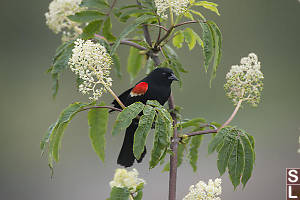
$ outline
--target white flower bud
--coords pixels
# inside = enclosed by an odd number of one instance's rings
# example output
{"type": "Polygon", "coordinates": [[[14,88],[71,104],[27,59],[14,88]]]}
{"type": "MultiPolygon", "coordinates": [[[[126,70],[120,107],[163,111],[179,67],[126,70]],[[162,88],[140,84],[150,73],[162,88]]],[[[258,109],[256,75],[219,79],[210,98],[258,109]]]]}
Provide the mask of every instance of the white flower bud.
{"type": "Polygon", "coordinates": [[[163,18],[167,18],[167,14],[164,13],[167,12],[171,7],[172,12],[176,14],[177,15],[181,15],[185,13],[183,12],[186,12],[188,4],[189,4],[189,0],[154,0],[155,4],[155,5],[157,8],[157,14],[163,18]]]}
{"type": "Polygon", "coordinates": [[[264,78],[263,74],[260,70],[261,66],[255,53],[250,53],[248,56],[241,59],[241,64],[232,66],[230,71],[227,73],[226,78],[227,81],[224,86],[226,92],[228,97],[236,104],[241,100],[246,101],[256,107],[260,101],[261,97],[260,93],[263,89],[263,78],[264,78]]]}
{"type": "Polygon", "coordinates": [[[75,38],[82,33],[82,29],[79,27],[81,23],[74,22],[69,19],[68,16],[87,9],[87,8],[79,6],[81,2],[81,0],[53,0],[49,5],[49,12],[45,13],[46,21],[46,23],[51,30],[55,33],[57,34],[61,32],[62,32],[62,41],[67,41],[75,38]]]}
{"type": "Polygon", "coordinates": [[[79,91],[84,94],[88,94],[91,90],[93,96],[88,99],[93,100],[98,100],[99,97],[101,97],[102,93],[106,91],[104,87],[97,88],[96,85],[100,84],[105,87],[112,87],[112,80],[110,76],[110,68],[112,61],[104,46],[103,46],[98,43],[94,43],[90,40],[85,41],[81,39],[77,39],[74,43],[75,45],[72,51],[73,53],[68,63],[71,69],[75,74],[79,75],[79,78],[83,80],[83,83],[79,87],[79,91]]]}
{"type": "Polygon", "coordinates": [[[221,185],[221,179],[217,178],[216,177],[215,181],[209,180],[208,184],[207,184],[202,181],[200,181],[195,185],[190,186],[189,191],[189,193],[182,199],[185,200],[221,200],[221,198],[216,196],[222,195],[221,194],[222,190],[221,185]]]}
{"type": "Polygon", "coordinates": [[[140,187],[144,185],[145,184],[145,180],[138,178],[139,173],[138,172],[136,169],[131,170],[133,171],[128,171],[125,169],[120,169],[120,168],[116,170],[114,177],[114,179],[109,183],[111,188],[113,187],[126,188],[132,193],[138,192],[137,191],[137,187],[140,187]]]}

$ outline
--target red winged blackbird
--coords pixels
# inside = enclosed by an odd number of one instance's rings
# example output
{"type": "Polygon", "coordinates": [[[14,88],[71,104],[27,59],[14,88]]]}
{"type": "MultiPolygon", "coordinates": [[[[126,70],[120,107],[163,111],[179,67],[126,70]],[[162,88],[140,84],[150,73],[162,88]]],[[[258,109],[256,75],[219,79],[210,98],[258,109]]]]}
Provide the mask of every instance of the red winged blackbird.
{"type": "MultiPolygon", "coordinates": [[[[148,100],[157,100],[163,106],[170,96],[171,90],[171,83],[175,80],[179,81],[171,69],[167,68],[157,68],[152,71],[149,75],[137,83],[134,87],[127,90],[118,97],[123,103],[126,106],[136,102],[141,102],[145,104],[148,100]]],[[[126,130],[125,136],[121,150],[118,157],[117,163],[125,167],[129,167],[133,165],[135,158],[133,152],[134,134],[138,126],[138,119],[134,119],[130,125],[126,130]]],[[[146,146],[140,158],[137,162],[140,163],[144,157],[146,153],[146,146]]],[[[115,100],[111,103],[117,108],[121,108],[119,104],[115,100]]]]}

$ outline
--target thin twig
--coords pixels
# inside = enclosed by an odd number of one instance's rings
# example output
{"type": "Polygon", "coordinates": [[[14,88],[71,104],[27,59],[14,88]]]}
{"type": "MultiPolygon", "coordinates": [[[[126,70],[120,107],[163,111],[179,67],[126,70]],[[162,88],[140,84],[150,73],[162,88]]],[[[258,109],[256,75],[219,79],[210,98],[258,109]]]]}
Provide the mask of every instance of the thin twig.
{"type": "Polygon", "coordinates": [[[220,130],[229,124],[233,119],[237,113],[243,101],[243,99],[240,99],[238,102],[238,103],[235,109],[231,115],[228,119],[218,130],[220,130]]]}
{"type": "Polygon", "coordinates": [[[120,44],[128,45],[136,48],[140,50],[146,50],[148,49],[134,42],[126,40],[122,40],[121,39],[120,44]]]}
{"type": "Polygon", "coordinates": [[[160,43],[166,39],[171,33],[174,28],[174,26],[171,26],[163,37],[156,43],[156,47],[160,45],[160,43]]]}
{"type": "Polygon", "coordinates": [[[110,87],[106,87],[106,89],[109,93],[110,91],[110,93],[121,107],[123,109],[126,107],[118,97],[113,91],[110,87]]]}
{"type": "MultiPolygon", "coordinates": [[[[140,50],[146,50],[148,49],[136,43],[131,41],[131,39],[129,40],[122,40],[121,39],[120,44],[122,44],[134,47],[140,50]]],[[[107,42],[108,42],[106,38],[98,34],[95,34],[94,36],[104,40],[107,42]]],[[[115,43],[110,43],[108,44],[112,45],[115,43]]]]}
{"type": "MultiPolygon", "coordinates": [[[[143,23],[143,28],[144,34],[146,41],[151,48],[152,46],[151,37],[149,31],[148,26],[144,24],[143,23]]],[[[137,3],[139,7],[139,9],[143,9],[142,6],[142,4],[138,1],[140,0],[136,0],[137,3]]]]}
{"type": "Polygon", "coordinates": [[[117,1],[118,0],[114,0],[112,3],[112,5],[111,5],[109,10],[107,14],[105,15],[109,16],[111,13],[117,1]]]}
{"type": "Polygon", "coordinates": [[[218,129],[209,129],[211,130],[206,130],[198,131],[190,133],[182,134],[185,136],[189,136],[202,135],[206,134],[217,133],[218,131],[218,129]]]}
{"type": "Polygon", "coordinates": [[[112,106],[90,106],[92,107],[87,107],[80,110],[81,111],[92,109],[99,108],[106,108],[117,111],[121,112],[122,110],[123,109],[116,108],[112,106]]]}
{"type": "Polygon", "coordinates": [[[188,21],[184,22],[174,25],[174,28],[176,28],[180,26],[188,24],[199,23],[199,21],[195,20],[191,20],[193,21],[188,21]]]}
{"type": "Polygon", "coordinates": [[[169,30],[167,28],[161,25],[153,24],[145,24],[143,25],[152,26],[159,27],[159,30],[163,29],[164,30],[167,32],[169,30]]]}
{"type": "Polygon", "coordinates": [[[233,112],[229,118],[217,129],[215,126],[214,129],[208,130],[199,131],[183,134],[186,136],[205,135],[204,134],[216,133],[229,124],[233,119],[237,113],[244,99],[240,99],[233,112]]]}
{"type": "MultiPolygon", "coordinates": [[[[157,46],[157,42],[160,40],[161,34],[161,28],[159,28],[159,30],[158,34],[157,39],[154,46],[157,46]]],[[[158,16],[158,21],[160,27],[161,25],[160,18],[158,16]]]]}

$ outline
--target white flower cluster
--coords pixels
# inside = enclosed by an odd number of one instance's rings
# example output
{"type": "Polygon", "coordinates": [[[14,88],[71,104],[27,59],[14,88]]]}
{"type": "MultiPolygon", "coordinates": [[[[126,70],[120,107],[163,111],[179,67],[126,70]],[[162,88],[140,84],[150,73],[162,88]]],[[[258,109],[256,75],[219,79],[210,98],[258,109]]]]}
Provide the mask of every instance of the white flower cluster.
{"type": "Polygon", "coordinates": [[[189,190],[190,192],[182,199],[185,200],[221,200],[221,198],[217,196],[221,195],[222,191],[222,189],[221,184],[222,180],[218,178],[216,178],[215,181],[209,180],[208,184],[202,181],[199,182],[195,185],[190,186],[189,190]]]}
{"type": "Polygon", "coordinates": [[[85,41],[81,39],[77,39],[74,43],[75,45],[72,51],[73,53],[68,63],[71,69],[75,74],[79,75],[79,78],[83,80],[83,83],[79,87],[79,91],[84,94],[88,94],[91,90],[94,96],[89,98],[92,100],[97,100],[101,96],[103,92],[106,92],[106,88],[112,86],[112,80],[109,75],[110,75],[110,67],[112,63],[111,57],[109,55],[106,50],[106,48],[98,43],[94,43],[90,40],[85,41]],[[97,84],[101,84],[105,87],[96,88],[97,84]]]}
{"type": "Polygon", "coordinates": [[[131,170],[133,171],[128,171],[125,169],[119,169],[121,168],[117,169],[114,175],[114,179],[110,182],[110,186],[111,188],[113,187],[126,188],[133,194],[138,191],[137,190],[138,188],[142,188],[145,183],[145,180],[138,178],[139,173],[138,172],[136,169],[131,170]]]}
{"type": "Polygon", "coordinates": [[[157,8],[157,14],[163,18],[167,19],[167,15],[165,12],[167,11],[168,13],[168,9],[171,9],[173,13],[177,14],[175,15],[180,15],[184,14],[184,13],[187,9],[188,3],[189,5],[189,0],[154,0],[156,8],[157,8]]]}
{"type": "Polygon", "coordinates": [[[224,87],[228,97],[236,104],[241,100],[246,101],[256,107],[259,102],[260,102],[261,96],[260,92],[263,90],[263,78],[264,78],[263,74],[260,70],[261,66],[256,54],[251,53],[246,57],[242,58],[239,65],[235,65],[231,67],[231,70],[227,73],[226,78],[227,81],[224,87]]]}
{"type": "Polygon", "coordinates": [[[81,0],[53,0],[49,5],[49,12],[45,13],[46,21],[46,23],[51,30],[55,33],[57,34],[61,32],[62,32],[62,39],[63,41],[67,41],[73,39],[82,33],[82,29],[80,27],[80,23],[74,22],[69,19],[68,16],[87,9],[87,8],[79,6],[81,2],[81,0]]]}

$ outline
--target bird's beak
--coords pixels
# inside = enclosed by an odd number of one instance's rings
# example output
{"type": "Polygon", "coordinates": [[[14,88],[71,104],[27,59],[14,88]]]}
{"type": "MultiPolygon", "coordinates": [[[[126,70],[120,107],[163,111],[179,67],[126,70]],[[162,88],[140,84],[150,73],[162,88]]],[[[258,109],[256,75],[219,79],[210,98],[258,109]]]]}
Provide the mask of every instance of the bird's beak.
{"type": "Polygon", "coordinates": [[[180,81],[179,80],[175,75],[176,74],[170,74],[172,75],[167,78],[170,80],[180,81]]]}

